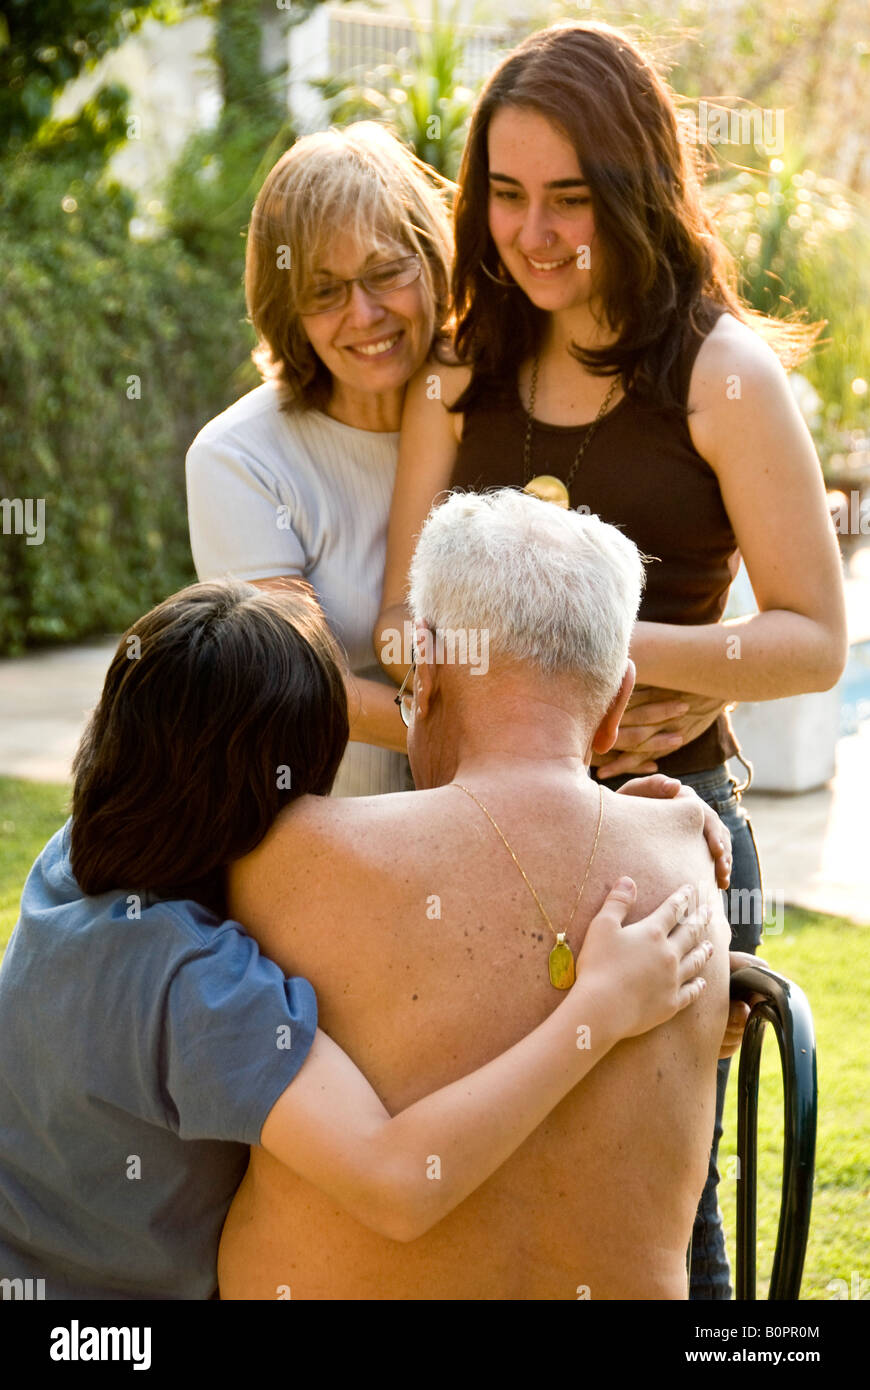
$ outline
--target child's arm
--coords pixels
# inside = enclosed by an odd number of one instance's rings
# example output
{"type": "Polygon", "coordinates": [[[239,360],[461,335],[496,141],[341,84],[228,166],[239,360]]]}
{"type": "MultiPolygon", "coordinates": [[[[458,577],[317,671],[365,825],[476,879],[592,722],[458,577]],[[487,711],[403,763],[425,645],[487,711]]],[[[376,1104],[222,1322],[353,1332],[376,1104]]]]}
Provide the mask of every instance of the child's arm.
{"type": "Polygon", "coordinates": [[[410,1241],[422,1235],[464,1200],[504,1162],[545,1117],[619,1040],[650,1030],[698,998],[706,982],[698,975],[713,949],[706,937],[709,915],[692,888],[680,889],[647,917],[626,927],[621,925],[637,894],[632,880],[621,879],[590,924],[579,956],[577,981],[558,1008],[528,1036],[479,1070],[419,1101],[391,1118],[361,1072],[341,1049],[319,1030],[304,1066],[270,1111],[261,1133],[261,1145],[292,1170],[327,1193],[363,1224],[395,1240],[410,1241]]]}

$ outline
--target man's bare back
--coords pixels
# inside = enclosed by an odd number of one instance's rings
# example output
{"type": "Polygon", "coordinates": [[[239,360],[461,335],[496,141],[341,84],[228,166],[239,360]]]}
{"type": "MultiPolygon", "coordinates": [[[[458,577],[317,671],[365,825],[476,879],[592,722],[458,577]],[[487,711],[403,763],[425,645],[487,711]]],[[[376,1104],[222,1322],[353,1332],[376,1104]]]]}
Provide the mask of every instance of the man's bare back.
{"type": "MultiPolygon", "coordinates": [[[[677,1299],[686,1297],[685,1255],[707,1168],[713,1124],[715,1065],[727,1018],[729,933],[701,829],[701,809],[690,802],[647,800],[605,792],[600,844],[568,940],[579,950],[587,926],[617,876],[630,873],[638,885],[635,921],[682,883],[702,884],[716,910],[712,930],[716,950],[705,971],[708,987],[701,1001],[651,1033],[618,1044],[486,1183],[426,1235],[406,1245],[377,1236],[258,1148],[224,1226],[219,1267],[222,1298],[276,1299],[288,1287],[293,1299],[677,1299]]],[[[321,1026],[354,1058],[392,1113],[498,1056],[546,1017],[562,997],[550,985],[546,965],[552,937],[511,858],[480,810],[454,785],[427,791],[349,800],[304,797],[283,814],[257,850],[233,867],[229,908],[287,973],[307,976],[317,990],[321,1026]]],[[[593,782],[552,764],[480,777],[469,786],[495,816],[558,930],[567,922],[596,832],[598,796],[593,782]]],[[[420,1153],[420,1182],[438,1181],[438,1154],[420,1153]]]]}

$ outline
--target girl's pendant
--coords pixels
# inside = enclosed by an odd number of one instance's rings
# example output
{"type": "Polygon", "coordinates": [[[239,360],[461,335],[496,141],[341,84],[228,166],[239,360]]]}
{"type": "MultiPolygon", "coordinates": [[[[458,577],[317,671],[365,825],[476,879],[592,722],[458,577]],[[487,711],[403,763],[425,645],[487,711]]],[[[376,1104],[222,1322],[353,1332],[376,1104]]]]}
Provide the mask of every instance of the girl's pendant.
{"type": "Polygon", "coordinates": [[[563,482],[557,477],[550,475],[540,475],[531,479],[524,489],[525,493],[530,494],[542,500],[549,501],[564,509],[568,509],[570,504],[568,490],[563,482]]]}
{"type": "Polygon", "coordinates": [[[566,942],[564,933],[558,933],[556,942],[549,955],[549,975],[551,983],[555,988],[562,990],[571,988],[575,981],[575,967],[573,955],[570,947],[566,942]]]}

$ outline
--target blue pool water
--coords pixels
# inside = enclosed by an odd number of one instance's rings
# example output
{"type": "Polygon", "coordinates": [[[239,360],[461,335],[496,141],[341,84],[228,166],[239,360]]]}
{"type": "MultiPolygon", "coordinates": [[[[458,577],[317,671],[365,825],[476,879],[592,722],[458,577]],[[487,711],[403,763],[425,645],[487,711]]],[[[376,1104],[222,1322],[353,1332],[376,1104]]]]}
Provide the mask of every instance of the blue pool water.
{"type": "Polygon", "coordinates": [[[850,649],[847,665],[839,684],[841,695],[840,732],[841,737],[858,733],[859,724],[870,719],[870,640],[853,645],[850,649]]]}

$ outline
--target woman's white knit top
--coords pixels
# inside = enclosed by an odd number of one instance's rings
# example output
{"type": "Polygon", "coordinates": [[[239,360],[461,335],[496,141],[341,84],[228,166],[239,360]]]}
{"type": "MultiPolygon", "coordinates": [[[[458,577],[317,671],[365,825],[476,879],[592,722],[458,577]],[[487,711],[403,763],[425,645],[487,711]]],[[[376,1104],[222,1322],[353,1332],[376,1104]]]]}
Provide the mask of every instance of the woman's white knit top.
{"type": "MultiPolygon", "coordinates": [[[[199,580],[233,576],[245,580],[287,576],[306,578],[314,589],[333,633],[344,647],[351,672],[393,686],[375,659],[370,635],[379,610],[386,551],[386,531],[396,469],[399,435],[355,429],[317,411],[280,411],[276,386],[268,382],[248,393],[203,427],[188,451],[186,465],[190,541],[199,580]]],[[[366,795],[405,790],[411,785],[405,756],[366,744],[350,743],[336,781],[333,795],[366,795]]]]}

